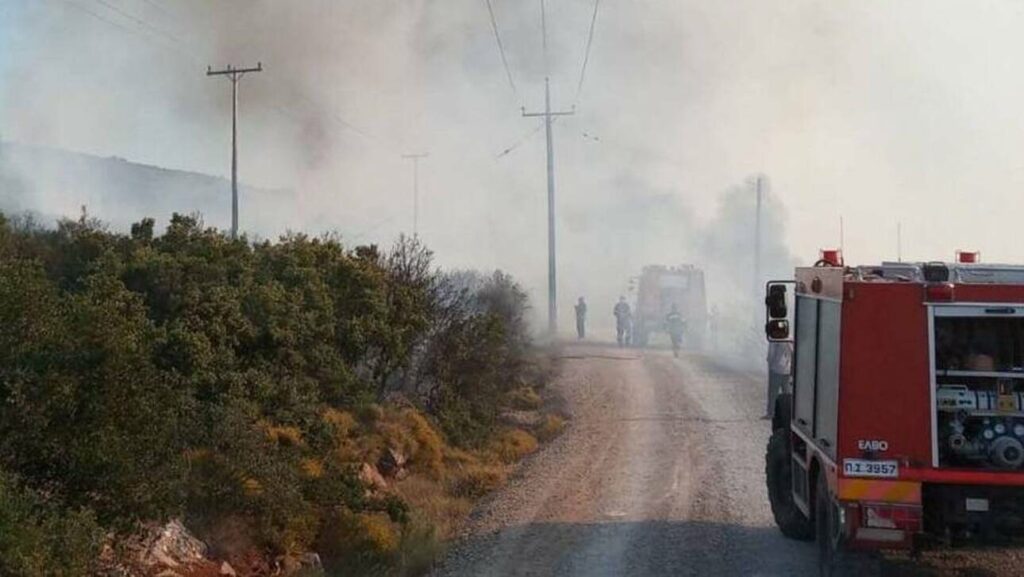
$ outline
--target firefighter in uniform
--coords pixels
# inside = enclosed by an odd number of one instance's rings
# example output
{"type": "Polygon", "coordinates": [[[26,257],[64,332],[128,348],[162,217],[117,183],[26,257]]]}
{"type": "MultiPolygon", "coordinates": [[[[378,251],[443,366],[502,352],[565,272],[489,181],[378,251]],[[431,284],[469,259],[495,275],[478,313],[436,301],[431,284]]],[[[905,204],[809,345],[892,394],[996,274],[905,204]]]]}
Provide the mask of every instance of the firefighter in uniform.
{"type": "Polygon", "coordinates": [[[665,325],[670,337],[674,356],[678,357],[682,341],[683,334],[685,327],[685,322],[679,310],[677,305],[672,303],[670,313],[666,316],[665,325]]]}
{"type": "Polygon", "coordinates": [[[628,304],[624,296],[620,296],[619,302],[614,306],[613,313],[616,319],[617,340],[618,346],[623,346],[629,332],[632,318],[632,313],[628,304]]]}
{"type": "Polygon", "coordinates": [[[581,340],[585,338],[585,327],[587,308],[584,297],[580,296],[578,302],[575,306],[576,324],[578,339],[581,340]]]}

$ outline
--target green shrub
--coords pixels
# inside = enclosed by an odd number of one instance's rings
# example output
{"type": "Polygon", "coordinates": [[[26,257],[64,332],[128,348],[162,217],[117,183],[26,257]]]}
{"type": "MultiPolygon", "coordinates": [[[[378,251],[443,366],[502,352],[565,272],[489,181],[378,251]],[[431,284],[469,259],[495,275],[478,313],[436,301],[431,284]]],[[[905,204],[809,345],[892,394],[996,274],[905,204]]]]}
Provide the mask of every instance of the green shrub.
{"type": "MultiPolygon", "coordinates": [[[[424,527],[410,528],[409,507],[397,496],[368,494],[354,467],[393,445],[409,456],[412,473],[437,484],[450,480],[445,465],[446,443],[495,451],[508,461],[533,450],[524,436],[493,442],[500,403],[511,395],[525,405],[535,400],[511,390],[527,369],[526,295],[507,274],[438,274],[430,252],[415,239],[403,238],[388,252],[373,246],[346,248],[335,238],[291,234],[274,243],[232,239],[191,216],[174,215],[163,234],[155,234],[151,218],[135,224],[128,235],[113,233],[87,215],[49,230],[35,226],[14,227],[0,214],[0,468],[18,476],[0,481],[0,575],[74,575],[91,546],[93,531],[129,529],[138,521],[162,521],[177,515],[202,534],[237,519],[257,547],[277,552],[299,551],[319,543],[341,550],[352,544],[370,563],[419,564],[402,549],[430,550],[433,538],[424,527]],[[38,565],[45,552],[56,565],[38,565]]],[[[476,496],[502,482],[504,471],[479,464],[461,474],[458,491],[476,496]]]]}
{"type": "Polygon", "coordinates": [[[395,564],[401,541],[401,529],[383,513],[357,513],[344,509],[339,509],[329,516],[315,546],[323,559],[324,564],[329,573],[344,571],[350,575],[381,573],[395,564]]]}
{"type": "Polygon", "coordinates": [[[67,511],[49,503],[37,493],[20,486],[13,477],[0,471],[0,575],[12,577],[79,577],[89,575],[98,556],[102,533],[92,513],[87,510],[67,511]]]}

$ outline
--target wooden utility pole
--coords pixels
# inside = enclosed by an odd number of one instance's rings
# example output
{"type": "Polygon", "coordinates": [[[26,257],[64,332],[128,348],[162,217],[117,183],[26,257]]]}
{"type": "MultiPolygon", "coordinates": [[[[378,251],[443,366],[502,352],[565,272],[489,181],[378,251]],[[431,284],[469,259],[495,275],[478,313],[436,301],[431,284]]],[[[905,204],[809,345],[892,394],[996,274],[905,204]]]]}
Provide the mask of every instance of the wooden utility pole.
{"type": "Polygon", "coordinates": [[[551,338],[555,338],[557,334],[557,293],[556,270],[555,217],[555,195],[554,162],[552,123],[553,117],[573,115],[575,110],[556,112],[551,111],[550,84],[548,78],[545,78],[545,111],[541,113],[527,113],[523,107],[522,112],[523,117],[544,117],[545,121],[547,148],[547,179],[548,201],[548,274],[549,278],[548,313],[548,331],[551,338]]]}
{"type": "Polygon", "coordinates": [[[418,238],[418,165],[420,160],[429,156],[429,153],[419,153],[403,154],[401,158],[405,159],[412,160],[413,164],[413,238],[418,238]]]}
{"type": "Polygon", "coordinates": [[[254,68],[233,68],[230,64],[225,69],[215,71],[208,67],[207,76],[226,76],[231,80],[232,86],[232,151],[231,168],[232,190],[232,214],[231,235],[232,239],[236,239],[238,235],[238,190],[237,167],[237,116],[238,94],[238,83],[245,74],[251,72],[259,72],[263,71],[261,62],[254,68]]]}

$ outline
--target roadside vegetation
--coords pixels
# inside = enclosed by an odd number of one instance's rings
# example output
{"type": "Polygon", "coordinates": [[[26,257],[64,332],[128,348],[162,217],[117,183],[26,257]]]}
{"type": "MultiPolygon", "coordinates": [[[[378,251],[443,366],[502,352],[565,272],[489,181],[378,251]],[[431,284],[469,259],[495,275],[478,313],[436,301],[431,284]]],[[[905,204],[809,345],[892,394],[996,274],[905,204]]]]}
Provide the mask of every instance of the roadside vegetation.
{"type": "Polygon", "coordinates": [[[424,246],[405,237],[387,251],[373,246],[345,247],[338,238],[289,235],[274,243],[233,240],[192,217],[175,215],[162,235],[148,218],[120,235],[85,217],[48,229],[0,215],[0,574],[15,576],[78,576],[102,571],[101,558],[117,557],[118,542],[144,525],[178,519],[242,576],[251,565],[301,567],[301,556],[315,551],[329,574],[412,574],[428,566],[470,508],[473,500],[503,484],[510,465],[562,430],[562,418],[539,411],[549,363],[530,349],[525,319],[527,298],[515,281],[503,273],[437,272],[424,246]]]}

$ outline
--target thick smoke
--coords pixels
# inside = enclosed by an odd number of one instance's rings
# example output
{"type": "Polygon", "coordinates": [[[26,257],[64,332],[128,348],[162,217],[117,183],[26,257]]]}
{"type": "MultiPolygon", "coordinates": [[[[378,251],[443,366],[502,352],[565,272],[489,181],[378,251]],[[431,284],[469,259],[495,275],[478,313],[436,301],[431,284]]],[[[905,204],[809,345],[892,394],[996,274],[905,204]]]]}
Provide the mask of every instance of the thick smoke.
{"type": "MultiPolygon", "coordinates": [[[[401,153],[430,151],[421,168],[420,235],[446,267],[504,268],[529,286],[537,313],[543,313],[547,285],[544,133],[518,110],[542,108],[544,77],[551,78],[553,106],[577,112],[555,123],[561,323],[570,325],[572,301],[581,294],[591,298],[596,323],[645,263],[694,263],[705,267],[717,306],[732,312],[755,291],[749,268],[753,195],[744,179],[762,171],[772,178],[765,225],[764,273],[781,274],[792,264],[784,246],[809,262],[821,247],[839,244],[839,216],[845,219],[847,260],[863,263],[895,257],[895,224],[902,221],[905,258],[949,258],[955,249],[981,249],[986,260],[1020,260],[1024,242],[1013,237],[1024,177],[1012,155],[1024,145],[1017,118],[1024,77],[1007,69],[1007,54],[1020,53],[1024,14],[1011,2],[976,6],[950,0],[919,5],[801,0],[786,3],[677,1],[602,2],[582,93],[576,93],[593,3],[589,0],[547,0],[548,50],[542,50],[539,2],[492,0],[516,89],[509,86],[482,0],[390,0],[246,0],[157,2],[110,0],[124,15],[92,0],[0,3],[0,138],[6,141],[77,151],[199,173],[226,176],[229,157],[229,84],[205,76],[206,66],[265,64],[265,72],[248,76],[241,83],[240,157],[243,182],[273,194],[243,194],[242,229],[269,238],[288,229],[340,232],[354,242],[387,242],[412,228],[412,169],[401,153]]],[[[75,181],[55,192],[39,185],[41,166],[21,166],[3,175],[2,206],[74,216],[82,205],[111,222],[128,222],[164,209],[167,190],[136,186],[107,198],[75,181]]],[[[227,196],[211,191],[202,201],[176,196],[173,207],[202,203],[208,224],[227,227],[227,196]]]]}

